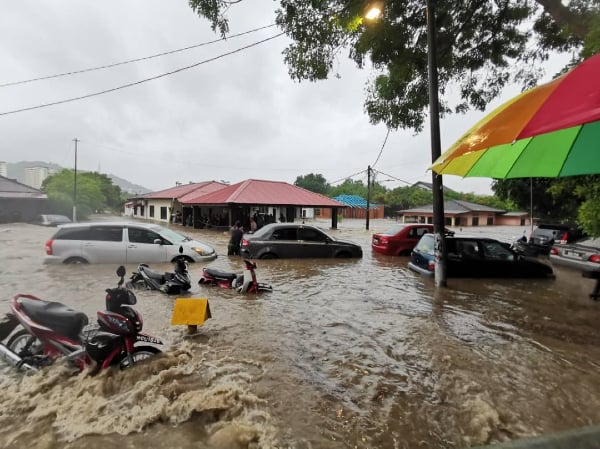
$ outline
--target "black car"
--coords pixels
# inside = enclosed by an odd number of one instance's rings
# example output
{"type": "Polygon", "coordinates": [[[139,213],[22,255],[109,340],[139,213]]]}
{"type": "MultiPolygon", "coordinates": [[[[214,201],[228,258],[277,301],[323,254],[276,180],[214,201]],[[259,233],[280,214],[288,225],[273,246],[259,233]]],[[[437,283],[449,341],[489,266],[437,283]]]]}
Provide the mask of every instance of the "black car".
{"type": "Polygon", "coordinates": [[[263,259],[286,258],[339,258],[362,257],[362,248],[354,243],[333,238],[317,227],[303,224],[283,223],[271,223],[261,228],[253,234],[244,234],[241,244],[240,255],[245,258],[263,259]]]}
{"type": "MultiPolygon", "coordinates": [[[[543,278],[554,277],[553,269],[550,265],[535,258],[521,255],[512,250],[508,244],[491,238],[471,237],[445,237],[447,254],[446,265],[446,277],[500,278],[543,278]]],[[[413,270],[425,275],[434,275],[434,234],[425,234],[413,250],[411,254],[411,259],[408,265],[413,270]]]]}

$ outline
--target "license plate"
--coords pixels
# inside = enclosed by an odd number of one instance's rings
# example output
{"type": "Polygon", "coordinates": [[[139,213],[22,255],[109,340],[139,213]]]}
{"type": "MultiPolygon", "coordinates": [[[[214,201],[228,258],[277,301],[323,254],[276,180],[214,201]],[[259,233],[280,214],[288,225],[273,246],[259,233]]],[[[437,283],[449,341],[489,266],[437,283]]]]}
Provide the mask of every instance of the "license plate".
{"type": "Polygon", "coordinates": [[[161,340],[155,337],[145,334],[138,334],[136,337],[136,341],[138,341],[162,345],[163,344],[161,340]]]}
{"type": "Polygon", "coordinates": [[[565,256],[571,258],[580,258],[584,255],[582,253],[575,251],[569,250],[565,250],[564,253],[565,256]]]}

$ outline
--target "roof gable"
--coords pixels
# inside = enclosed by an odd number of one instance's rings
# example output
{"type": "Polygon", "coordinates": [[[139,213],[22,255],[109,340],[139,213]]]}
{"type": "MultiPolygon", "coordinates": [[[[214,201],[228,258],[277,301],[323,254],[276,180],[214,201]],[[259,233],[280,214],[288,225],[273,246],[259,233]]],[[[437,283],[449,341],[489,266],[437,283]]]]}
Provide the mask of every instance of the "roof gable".
{"type": "Polygon", "coordinates": [[[0,197],[5,198],[40,198],[44,199],[47,198],[47,195],[41,191],[30,186],[21,183],[13,179],[7,178],[3,176],[0,176],[0,197]]]}
{"type": "Polygon", "coordinates": [[[206,182],[193,183],[177,186],[159,191],[147,193],[141,196],[145,199],[180,199],[195,192],[206,193],[210,192],[213,189],[222,188],[226,186],[226,184],[214,181],[204,181],[206,182]]]}

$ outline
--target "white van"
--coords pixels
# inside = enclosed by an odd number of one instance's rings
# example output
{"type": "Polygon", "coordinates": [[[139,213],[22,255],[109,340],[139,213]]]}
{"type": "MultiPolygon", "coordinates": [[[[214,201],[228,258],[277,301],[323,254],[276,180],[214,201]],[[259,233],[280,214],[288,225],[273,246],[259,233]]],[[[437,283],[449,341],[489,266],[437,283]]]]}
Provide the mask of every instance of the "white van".
{"type": "Polygon", "coordinates": [[[200,262],[214,260],[217,256],[215,250],[208,244],[188,237],[176,231],[155,224],[122,222],[91,222],[61,225],[53,237],[47,241],[45,247],[47,255],[44,259],[44,263],[152,263],[173,262],[177,257],[183,257],[189,262],[200,262]],[[180,245],[183,249],[183,254],[179,253],[180,245]]]}

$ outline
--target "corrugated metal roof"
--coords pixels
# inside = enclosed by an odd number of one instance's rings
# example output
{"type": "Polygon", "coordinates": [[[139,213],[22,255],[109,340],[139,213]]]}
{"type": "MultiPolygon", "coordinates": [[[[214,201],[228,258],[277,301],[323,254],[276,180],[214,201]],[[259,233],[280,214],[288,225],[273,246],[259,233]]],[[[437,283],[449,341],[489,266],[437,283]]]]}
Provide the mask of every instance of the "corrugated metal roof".
{"type": "Polygon", "coordinates": [[[140,196],[146,199],[180,199],[197,191],[201,193],[206,193],[210,192],[211,186],[221,188],[228,185],[214,181],[204,181],[206,182],[193,183],[177,186],[159,191],[148,193],[140,196]]]}
{"type": "Polygon", "coordinates": [[[0,198],[33,198],[46,199],[47,195],[41,191],[30,186],[21,183],[13,179],[0,176],[0,198]]]}
{"type": "MultiPolygon", "coordinates": [[[[349,207],[359,208],[366,209],[367,207],[367,202],[365,198],[355,195],[342,194],[335,197],[333,199],[342,203],[349,207]]],[[[378,208],[377,204],[371,203],[369,206],[370,209],[378,208]]]]}
{"type": "MultiPolygon", "coordinates": [[[[500,209],[460,200],[450,200],[445,202],[444,203],[444,212],[450,214],[458,214],[472,212],[489,212],[502,213],[506,211],[500,209]]],[[[413,212],[432,213],[433,209],[433,205],[425,205],[420,207],[404,210],[400,212],[413,212]]]]}
{"type": "Polygon", "coordinates": [[[202,204],[209,205],[226,204],[271,205],[294,206],[321,207],[345,207],[345,205],[339,202],[324,196],[284,182],[278,181],[257,180],[249,179],[204,195],[186,198],[185,204],[202,204]]]}

